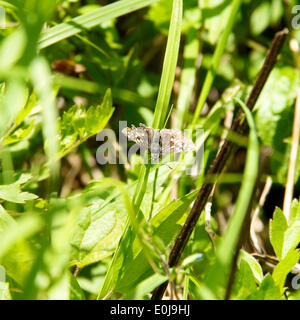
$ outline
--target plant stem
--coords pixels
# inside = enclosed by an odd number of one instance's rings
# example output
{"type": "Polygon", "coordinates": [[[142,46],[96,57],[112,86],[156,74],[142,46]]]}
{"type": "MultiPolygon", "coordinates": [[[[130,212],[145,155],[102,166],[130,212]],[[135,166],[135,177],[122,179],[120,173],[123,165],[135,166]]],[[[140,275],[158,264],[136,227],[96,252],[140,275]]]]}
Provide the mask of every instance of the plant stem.
{"type": "MultiPolygon", "coordinates": [[[[206,202],[210,195],[214,184],[205,182],[202,186],[199,192],[188,217],[177,238],[170,254],[169,265],[171,267],[175,266],[178,262],[202,211],[204,210],[206,202]]],[[[271,45],[263,65],[260,71],[252,89],[246,101],[246,106],[251,110],[252,110],[266,82],[269,75],[277,60],[277,57],[282,48],[288,33],[288,29],[284,29],[276,34],[271,45]]],[[[232,151],[234,146],[232,142],[226,140],[222,146],[207,175],[216,174],[220,174],[222,171],[232,151]]],[[[241,133],[245,130],[245,125],[242,111],[240,111],[234,121],[231,130],[237,133],[241,133]]],[[[167,286],[167,281],[154,290],[152,297],[152,300],[156,300],[161,299],[167,286]]]]}
{"type": "Polygon", "coordinates": [[[293,196],[295,175],[297,160],[298,149],[300,136],[300,88],[298,91],[297,98],[295,106],[294,120],[292,138],[292,143],[290,153],[290,158],[289,163],[288,174],[286,184],[284,200],[283,209],[284,214],[288,223],[290,212],[291,204],[293,196]]]}

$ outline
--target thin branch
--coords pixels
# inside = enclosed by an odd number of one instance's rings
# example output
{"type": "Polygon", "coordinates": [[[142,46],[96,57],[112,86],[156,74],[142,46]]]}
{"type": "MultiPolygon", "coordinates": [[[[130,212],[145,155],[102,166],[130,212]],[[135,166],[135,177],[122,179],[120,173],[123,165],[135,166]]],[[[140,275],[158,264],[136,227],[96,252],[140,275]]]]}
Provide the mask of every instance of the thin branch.
{"type": "Polygon", "coordinates": [[[283,211],[287,221],[289,221],[290,211],[294,188],[294,181],[297,161],[297,157],[300,135],[300,89],[299,89],[296,102],[295,108],[293,128],[292,139],[292,143],[291,147],[289,164],[288,173],[285,191],[284,202],[283,207],[283,211]]]}
{"type": "MultiPolygon", "coordinates": [[[[199,192],[188,217],[179,234],[171,251],[169,261],[169,266],[171,267],[175,266],[178,262],[194,228],[199,218],[201,213],[204,209],[213,187],[213,184],[205,182],[202,186],[199,192]]],[[[282,48],[288,33],[288,29],[284,29],[276,34],[267,55],[262,68],[246,101],[247,107],[252,110],[272,69],[277,61],[277,57],[282,48]]],[[[232,142],[226,140],[211,167],[208,173],[208,177],[212,174],[220,174],[222,171],[232,151],[234,146],[232,142]]],[[[245,124],[242,112],[239,112],[230,130],[241,134],[245,128],[245,124]]],[[[167,281],[154,290],[152,297],[152,300],[157,300],[161,299],[167,286],[167,281]]]]}

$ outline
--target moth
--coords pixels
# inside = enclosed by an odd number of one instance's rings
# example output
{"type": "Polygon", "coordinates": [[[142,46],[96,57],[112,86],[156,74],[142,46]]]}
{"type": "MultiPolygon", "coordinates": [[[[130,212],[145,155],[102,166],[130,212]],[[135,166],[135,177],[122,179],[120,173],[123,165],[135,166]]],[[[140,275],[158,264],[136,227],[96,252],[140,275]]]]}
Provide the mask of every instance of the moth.
{"type": "Polygon", "coordinates": [[[155,129],[146,126],[140,122],[139,127],[131,126],[131,128],[124,128],[122,131],[123,134],[129,138],[129,140],[136,142],[140,146],[142,151],[146,150],[151,153],[151,160],[157,163],[160,157],[171,153],[175,153],[191,151],[195,151],[196,147],[192,141],[184,136],[184,133],[177,129],[155,129]]]}

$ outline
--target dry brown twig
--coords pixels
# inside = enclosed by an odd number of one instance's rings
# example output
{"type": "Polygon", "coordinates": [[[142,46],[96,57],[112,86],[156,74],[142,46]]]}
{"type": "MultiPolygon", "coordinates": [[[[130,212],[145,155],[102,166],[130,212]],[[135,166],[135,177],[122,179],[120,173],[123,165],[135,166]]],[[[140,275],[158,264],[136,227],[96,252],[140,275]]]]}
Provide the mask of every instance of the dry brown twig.
{"type": "MultiPolygon", "coordinates": [[[[169,261],[169,266],[172,267],[177,264],[188,241],[200,216],[201,212],[203,211],[213,188],[213,184],[205,182],[202,186],[193,205],[189,215],[179,234],[171,251],[169,261]]],[[[252,89],[246,101],[246,104],[250,110],[252,110],[266,82],[268,77],[276,62],[288,33],[288,29],[284,29],[276,34],[273,40],[263,65],[260,71],[252,89]]],[[[219,174],[222,172],[225,165],[234,148],[233,142],[226,140],[207,174],[209,176],[213,174],[219,174]]],[[[231,131],[238,133],[242,133],[245,128],[243,113],[239,112],[231,127],[231,131]]],[[[157,300],[162,298],[166,289],[168,283],[166,282],[156,288],[152,296],[152,300],[157,300]]]]}

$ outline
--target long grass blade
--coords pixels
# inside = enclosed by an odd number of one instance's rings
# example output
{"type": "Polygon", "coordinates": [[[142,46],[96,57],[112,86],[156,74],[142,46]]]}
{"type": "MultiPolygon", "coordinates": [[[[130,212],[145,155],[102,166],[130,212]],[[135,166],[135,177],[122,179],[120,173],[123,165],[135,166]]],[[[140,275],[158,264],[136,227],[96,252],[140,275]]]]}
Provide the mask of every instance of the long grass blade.
{"type": "Polygon", "coordinates": [[[39,43],[39,48],[42,49],[83,31],[94,27],[105,21],[110,20],[135,11],[151,4],[159,0],[121,0],[105,6],[101,8],[93,10],[93,11],[79,16],[75,18],[70,21],[62,23],[51,28],[42,34],[39,43]]]}

